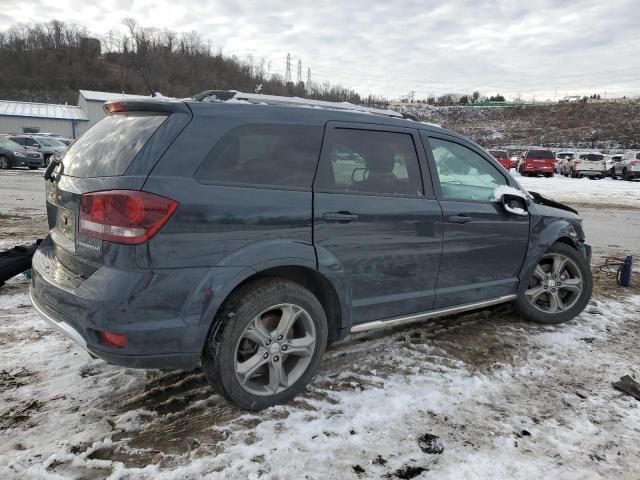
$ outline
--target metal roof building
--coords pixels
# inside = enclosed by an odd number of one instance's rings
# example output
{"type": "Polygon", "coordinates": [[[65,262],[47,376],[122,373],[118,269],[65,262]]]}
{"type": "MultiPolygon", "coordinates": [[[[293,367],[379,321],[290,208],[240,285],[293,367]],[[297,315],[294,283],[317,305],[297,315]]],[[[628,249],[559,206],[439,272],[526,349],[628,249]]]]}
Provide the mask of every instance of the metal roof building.
{"type": "Polygon", "coordinates": [[[83,90],[79,90],[78,107],[84,111],[90,127],[100,120],[106,115],[102,107],[105,102],[108,101],[123,99],[139,99],[150,98],[139,95],[133,95],[121,93],[117,93],[83,90]]]}
{"type": "Polygon", "coordinates": [[[89,122],[86,113],[80,108],[76,106],[29,102],[0,100],[0,133],[56,133],[68,138],[75,138],[88,129],[89,122]]]}

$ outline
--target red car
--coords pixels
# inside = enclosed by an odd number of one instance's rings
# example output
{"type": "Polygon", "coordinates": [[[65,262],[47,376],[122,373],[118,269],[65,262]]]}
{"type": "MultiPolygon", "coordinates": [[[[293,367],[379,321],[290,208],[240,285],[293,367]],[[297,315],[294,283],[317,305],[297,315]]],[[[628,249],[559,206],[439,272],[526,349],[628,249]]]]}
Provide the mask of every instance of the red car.
{"type": "Polygon", "coordinates": [[[498,161],[505,169],[510,170],[511,166],[511,162],[507,151],[503,150],[489,150],[489,152],[492,156],[498,160],[498,161]]]}
{"type": "Polygon", "coordinates": [[[553,177],[555,168],[555,156],[550,150],[538,149],[536,150],[530,150],[524,153],[519,164],[518,170],[521,175],[528,176],[542,174],[547,177],[553,177]]]}

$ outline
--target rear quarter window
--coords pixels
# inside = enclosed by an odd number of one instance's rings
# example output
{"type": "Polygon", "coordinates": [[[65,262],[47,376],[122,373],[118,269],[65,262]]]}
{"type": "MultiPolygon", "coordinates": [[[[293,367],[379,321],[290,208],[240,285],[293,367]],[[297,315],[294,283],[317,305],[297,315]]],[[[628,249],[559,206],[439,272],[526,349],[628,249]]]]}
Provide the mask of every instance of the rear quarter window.
{"type": "Polygon", "coordinates": [[[152,113],[133,112],[133,113],[110,115],[96,124],[77,140],[72,145],[66,153],[63,160],[64,174],[77,177],[105,177],[122,175],[127,169],[141,149],[164,122],[168,116],[162,114],[152,113]]]}
{"type": "Polygon", "coordinates": [[[313,180],[321,146],[323,131],[323,127],[280,125],[246,125],[231,130],[212,148],[196,172],[195,179],[204,183],[213,183],[280,187],[296,189],[310,189],[313,180]]]}

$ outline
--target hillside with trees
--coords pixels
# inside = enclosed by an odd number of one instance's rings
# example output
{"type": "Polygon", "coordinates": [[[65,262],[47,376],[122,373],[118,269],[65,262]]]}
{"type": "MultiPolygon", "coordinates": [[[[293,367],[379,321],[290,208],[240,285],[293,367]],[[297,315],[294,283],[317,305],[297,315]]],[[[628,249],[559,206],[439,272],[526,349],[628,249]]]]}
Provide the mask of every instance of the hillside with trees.
{"type": "Polygon", "coordinates": [[[485,107],[453,106],[449,107],[413,106],[402,106],[397,109],[402,112],[412,114],[420,120],[441,125],[447,128],[463,133],[484,146],[517,144],[524,145],[538,145],[550,147],[571,147],[604,150],[628,148],[640,148],[640,102],[636,101],[592,103],[586,102],[497,107],[485,107]]]}
{"type": "Polygon", "coordinates": [[[373,99],[363,99],[355,91],[336,85],[284,81],[281,75],[271,75],[264,60],[254,64],[224,55],[195,32],[181,34],[172,31],[140,27],[133,19],[124,21],[125,33],[110,31],[103,42],[96,41],[84,28],[58,21],[29,25],[18,25],[0,33],[0,63],[3,67],[0,77],[0,98],[5,99],[59,103],[76,103],[79,89],[123,92],[135,94],[148,94],[149,90],[145,84],[138,65],[142,68],[154,90],[168,96],[187,97],[206,89],[232,89],[249,92],[259,89],[266,94],[307,97],[323,100],[362,103],[373,99]]]}

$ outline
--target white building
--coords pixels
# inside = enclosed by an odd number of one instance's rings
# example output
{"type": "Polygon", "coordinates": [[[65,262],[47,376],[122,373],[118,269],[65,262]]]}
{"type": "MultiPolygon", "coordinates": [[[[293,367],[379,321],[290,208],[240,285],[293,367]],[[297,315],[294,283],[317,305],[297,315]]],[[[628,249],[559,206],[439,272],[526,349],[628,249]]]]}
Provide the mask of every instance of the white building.
{"type": "Polygon", "coordinates": [[[55,133],[67,138],[77,138],[106,115],[103,109],[103,104],[107,101],[127,99],[148,99],[149,97],[119,93],[79,90],[78,106],[0,100],[0,133],[55,133]]]}
{"type": "Polygon", "coordinates": [[[89,127],[91,127],[106,115],[104,111],[103,106],[106,101],[110,101],[126,99],[148,99],[149,97],[119,93],[115,93],[84,90],[79,90],[78,107],[82,109],[85,112],[89,127]]]}
{"type": "Polygon", "coordinates": [[[77,106],[0,100],[0,133],[53,133],[61,135],[67,138],[76,138],[88,129],[89,121],[84,111],[77,106]]]}

